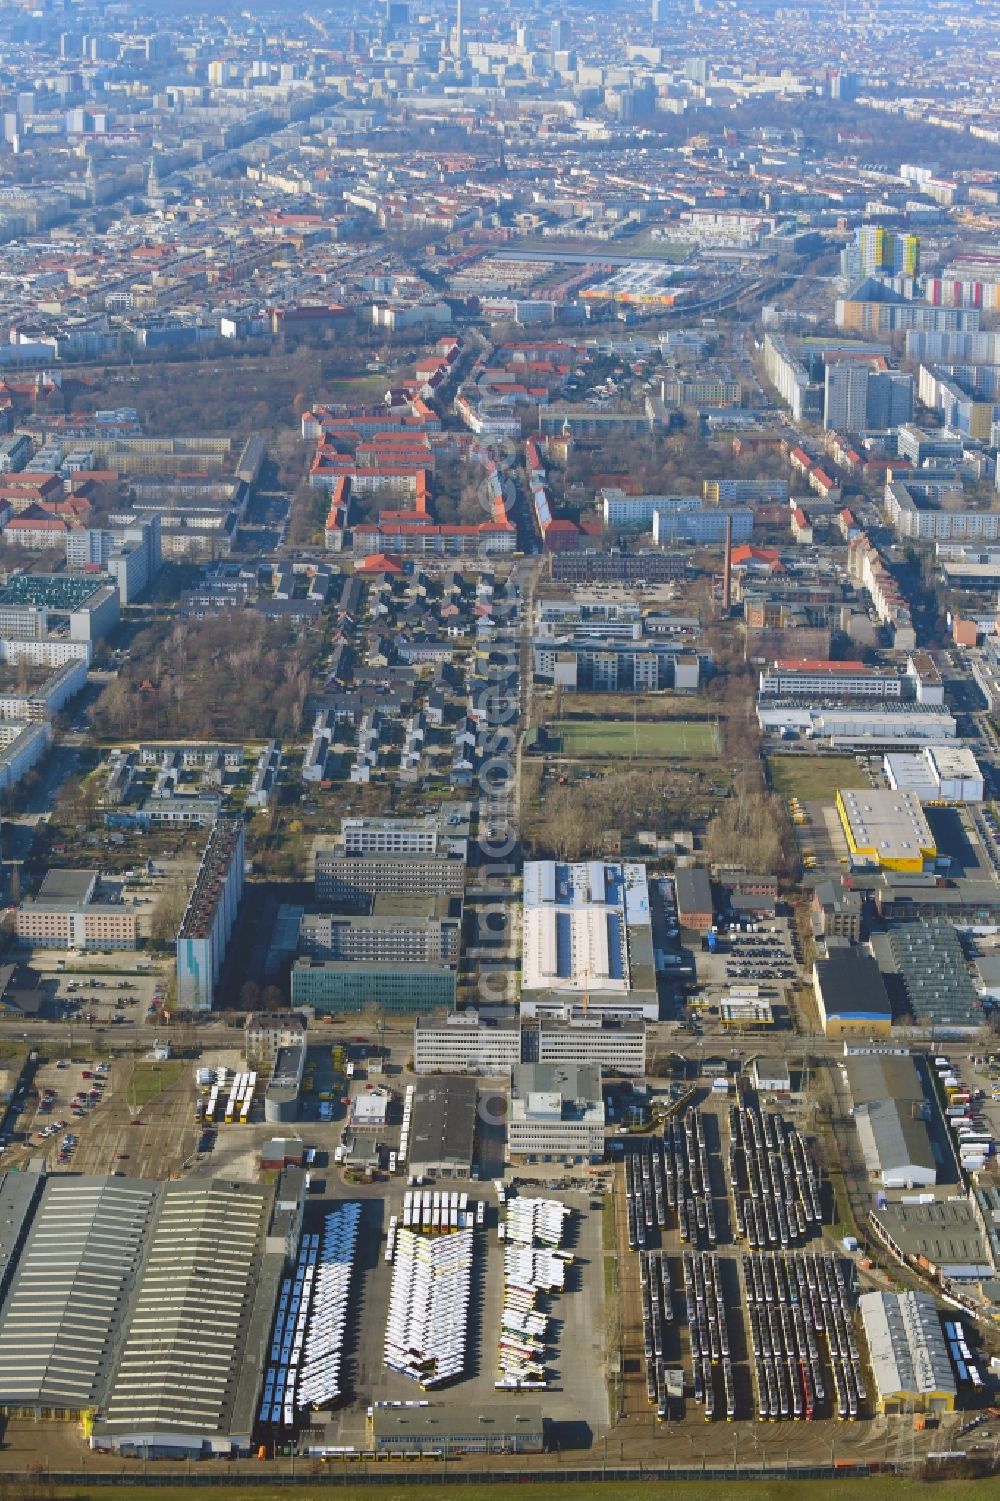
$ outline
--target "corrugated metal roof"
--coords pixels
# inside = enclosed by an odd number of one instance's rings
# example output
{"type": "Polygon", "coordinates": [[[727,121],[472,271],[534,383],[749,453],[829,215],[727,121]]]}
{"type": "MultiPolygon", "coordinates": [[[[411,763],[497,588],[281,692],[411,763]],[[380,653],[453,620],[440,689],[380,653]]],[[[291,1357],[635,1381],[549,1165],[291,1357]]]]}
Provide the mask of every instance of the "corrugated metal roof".
{"type": "Polygon", "coordinates": [[[97,1404],[103,1397],[155,1197],[155,1185],[109,1178],[85,1178],[76,1180],[54,1179],[48,1182],[0,1316],[0,1404],[78,1410],[97,1404]]]}

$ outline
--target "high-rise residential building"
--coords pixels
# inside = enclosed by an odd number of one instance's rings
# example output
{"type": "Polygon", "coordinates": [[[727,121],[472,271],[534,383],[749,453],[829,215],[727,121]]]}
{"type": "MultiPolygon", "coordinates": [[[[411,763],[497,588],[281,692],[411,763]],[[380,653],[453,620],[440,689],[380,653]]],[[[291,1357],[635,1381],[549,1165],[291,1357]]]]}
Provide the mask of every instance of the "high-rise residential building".
{"type": "Polygon", "coordinates": [[[860,432],[866,428],[867,400],[870,368],[867,362],[851,358],[827,362],[825,370],[824,410],[824,427],[840,432],[860,432]]]}
{"type": "Polygon", "coordinates": [[[841,255],[841,272],[845,279],[853,282],[872,275],[893,275],[916,276],[919,270],[920,252],[920,241],[918,236],[911,234],[899,234],[880,225],[868,224],[857,227],[854,241],[845,248],[841,255]]]}
{"type": "Polygon", "coordinates": [[[912,375],[880,368],[881,362],[848,357],[828,361],[825,370],[824,403],[824,427],[840,432],[848,433],[895,428],[912,420],[914,389],[912,375]]]}

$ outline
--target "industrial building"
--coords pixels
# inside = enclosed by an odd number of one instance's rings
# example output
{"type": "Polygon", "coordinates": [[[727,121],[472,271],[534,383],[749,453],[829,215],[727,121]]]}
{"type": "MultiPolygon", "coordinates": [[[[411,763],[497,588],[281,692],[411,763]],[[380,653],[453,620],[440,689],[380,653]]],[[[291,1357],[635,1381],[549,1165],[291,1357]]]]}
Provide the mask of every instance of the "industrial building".
{"type": "Polygon", "coordinates": [[[868,1038],[889,1036],[892,1018],[891,1005],[880,970],[874,959],[855,947],[833,947],[825,958],[817,958],[813,965],[813,987],[822,1027],[827,1036],[842,1038],[857,1036],[868,1038]]]}
{"type": "Polygon", "coordinates": [[[214,1006],[215,992],[243,892],[245,865],[245,830],[241,819],[219,819],[211,831],[177,937],[177,1010],[209,1011],[214,1006]]]}
{"type": "Polygon", "coordinates": [[[53,1177],[45,1184],[0,1312],[0,1409],[7,1414],[75,1420],[105,1400],[128,1315],[130,1293],[154,1214],[157,1184],[109,1177],[53,1177]]]}
{"type": "Polygon", "coordinates": [[[853,1115],[869,1176],[885,1189],[933,1186],[937,1180],[937,1163],[927,1124],[931,1107],[912,1057],[906,1054],[859,1053],[846,1056],[844,1065],[853,1108],[853,1115]]]}
{"type": "Polygon", "coordinates": [[[58,869],[47,871],[37,895],[22,902],[17,912],[17,932],[19,941],[34,947],[69,949],[132,949],[136,948],[138,928],[135,910],[118,900],[101,900],[99,890],[100,873],[90,870],[58,869]]]}
{"type": "Polygon", "coordinates": [[[884,771],[890,788],[897,791],[908,791],[922,801],[943,801],[965,803],[979,803],[984,799],[984,777],[974,754],[968,747],[927,745],[917,755],[890,753],[884,757],[884,771]]]}
{"type": "Polygon", "coordinates": [[[954,716],[943,707],[885,700],[878,704],[862,702],[852,704],[808,703],[792,698],[768,698],[757,701],[757,720],[762,731],[839,746],[872,749],[884,746],[919,746],[957,738],[957,725],[954,716]]]}
{"type": "Polygon", "coordinates": [[[540,1405],[519,1399],[512,1407],[509,1403],[471,1405],[459,1403],[377,1405],[372,1412],[372,1444],[376,1454],[452,1456],[467,1453],[541,1453],[545,1447],[545,1420],[540,1405]]]}
{"type": "Polygon", "coordinates": [[[936,859],[937,847],[918,798],[911,792],[865,788],[860,790],[839,789],[837,793],[836,805],[853,862],[857,865],[906,872],[921,872],[927,862],[936,859]]]}
{"type": "Polygon", "coordinates": [[[93,1447],[144,1457],[249,1454],[253,1422],[284,1253],[264,1250],[273,1194],[269,1187],[212,1180],[161,1183],[120,1177],[41,1177],[23,1173],[24,1183],[0,1182],[0,1205],[6,1227],[0,1239],[0,1409],[8,1415],[81,1421],[93,1447]]]}
{"type": "Polygon", "coordinates": [[[100,1401],[92,1428],[91,1445],[134,1456],[171,1457],[249,1453],[284,1254],[264,1250],[274,1190],[247,1182],[195,1181],[154,1185],[157,1213],[145,1242],[106,1397],[100,1401]]]}
{"type": "Polygon", "coordinates": [[[524,863],[521,1017],[564,1011],[568,1003],[589,1014],[651,1020],[658,1019],[658,1003],[653,958],[649,898],[645,865],[593,860],[579,863],[536,861],[524,863]]]}
{"type": "Polygon", "coordinates": [[[466,1178],[471,1175],[474,1155],[478,1094],[475,1078],[443,1075],[419,1080],[413,1098],[409,1143],[409,1167],[414,1174],[441,1177],[466,1178]]]}
{"type": "Polygon", "coordinates": [[[860,892],[845,886],[840,880],[831,880],[818,883],[814,889],[811,905],[811,917],[814,933],[825,938],[843,938],[852,943],[860,942],[862,927],[863,904],[860,892]]]}
{"type": "Polygon", "coordinates": [[[504,1075],[521,1060],[521,1030],[516,1009],[470,1010],[454,1013],[444,1018],[417,1017],[414,1031],[414,1070],[417,1074],[438,1072],[504,1075]]]}
{"type": "Polygon", "coordinates": [[[895,1260],[939,1282],[992,1280],[997,1273],[972,1198],[961,1197],[954,1185],[945,1185],[935,1192],[891,1198],[882,1195],[868,1216],[869,1226],[877,1238],[895,1260]]]}
{"type": "Polygon", "coordinates": [[[294,1043],[279,1048],[276,1054],[271,1078],[264,1091],[264,1116],[267,1123],[278,1123],[292,1121],[298,1118],[300,1102],[300,1097],[306,1054],[304,1043],[294,1043]]]}
{"type": "Polygon", "coordinates": [[[903,984],[908,1005],[917,1024],[927,1026],[954,1026],[972,1028],[982,1025],[983,1013],[981,1001],[971,980],[961,943],[951,922],[904,922],[890,929],[888,941],[893,962],[903,984]]]}
{"type": "Polygon", "coordinates": [[[678,866],[675,875],[675,891],[678,919],[682,926],[697,931],[705,932],[712,928],[714,920],[714,902],[709,872],[703,868],[695,866],[678,866]]]}
{"type": "Polygon", "coordinates": [[[938,1313],[932,1295],[920,1292],[871,1292],[860,1296],[859,1306],[875,1384],[875,1401],[878,1414],[899,1414],[911,1412],[945,1413],[954,1410],[957,1388],[938,1313]]]}
{"type": "Polygon", "coordinates": [[[579,1163],[601,1161],[604,1149],[604,1112],[599,1069],[595,1064],[574,1065],[524,1063],[513,1068],[508,1119],[508,1158],[530,1161],[579,1163]]]}

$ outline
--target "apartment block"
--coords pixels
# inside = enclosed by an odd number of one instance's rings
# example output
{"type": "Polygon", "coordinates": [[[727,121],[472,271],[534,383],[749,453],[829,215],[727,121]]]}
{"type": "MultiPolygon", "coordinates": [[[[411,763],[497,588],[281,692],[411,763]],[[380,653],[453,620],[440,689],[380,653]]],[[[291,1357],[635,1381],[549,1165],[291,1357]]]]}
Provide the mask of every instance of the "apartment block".
{"type": "Polygon", "coordinates": [[[245,834],[243,822],[237,819],[218,819],[210,834],[176,940],[176,956],[178,991],[177,1006],[179,1010],[203,1011],[213,1009],[215,991],[235,922],[244,886],[245,834]]]}
{"type": "Polygon", "coordinates": [[[371,915],[346,917],[326,914],[305,914],[300,922],[299,938],[300,952],[317,958],[366,963],[430,963],[457,964],[461,948],[462,902],[460,897],[442,897],[427,895],[390,895],[383,893],[374,898],[371,915]]]}
{"type": "Polygon", "coordinates": [[[99,877],[97,872],[82,870],[55,870],[47,872],[37,895],[22,902],[17,915],[18,940],[35,947],[88,950],[101,949],[135,949],[137,941],[137,918],[134,909],[124,906],[120,901],[100,900],[98,893],[99,877]]]}

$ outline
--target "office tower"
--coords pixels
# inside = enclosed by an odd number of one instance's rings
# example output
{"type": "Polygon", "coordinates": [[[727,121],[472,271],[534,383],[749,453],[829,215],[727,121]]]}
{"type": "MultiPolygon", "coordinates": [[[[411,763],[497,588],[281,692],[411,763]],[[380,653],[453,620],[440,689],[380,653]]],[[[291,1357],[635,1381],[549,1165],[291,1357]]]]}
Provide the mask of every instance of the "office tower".
{"type": "Polygon", "coordinates": [[[400,34],[408,28],[410,19],[409,5],[406,0],[386,0],[386,37],[390,40],[398,38],[400,34]]]}
{"type": "Polygon", "coordinates": [[[552,21],[550,36],[550,49],[552,53],[561,52],[568,50],[569,44],[569,26],[565,19],[560,18],[552,21]]]}
{"type": "Polygon", "coordinates": [[[463,7],[462,0],[456,0],[456,19],[454,35],[454,55],[461,59],[464,54],[463,17],[463,7]]]}

